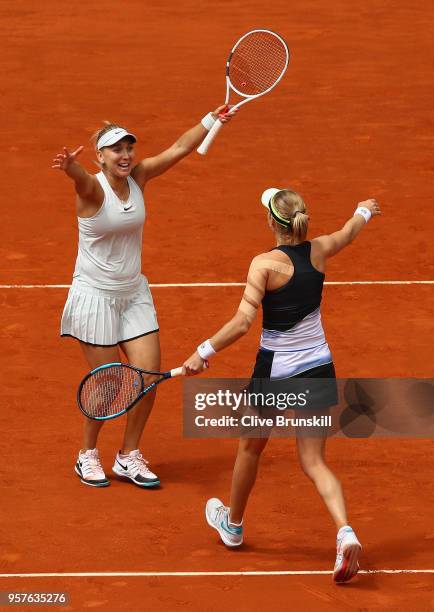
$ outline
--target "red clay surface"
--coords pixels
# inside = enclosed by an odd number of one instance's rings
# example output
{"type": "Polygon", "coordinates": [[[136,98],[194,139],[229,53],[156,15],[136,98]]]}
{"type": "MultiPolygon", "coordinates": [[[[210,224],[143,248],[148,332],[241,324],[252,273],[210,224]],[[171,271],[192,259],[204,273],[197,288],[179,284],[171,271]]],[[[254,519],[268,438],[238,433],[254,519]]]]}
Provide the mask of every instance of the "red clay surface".
{"type": "MultiPolygon", "coordinates": [[[[333,230],[351,214],[357,201],[373,195],[383,204],[384,218],[375,220],[356,244],[329,265],[328,280],[405,280],[434,278],[431,191],[434,169],[430,148],[433,139],[432,12],[401,1],[274,2],[272,8],[256,1],[222,3],[217,7],[190,1],[180,3],[96,2],[74,5],[19,0],[0,10],[3,127],[0,154],[4,177],[0,284],[69,283],[77,249],[73,194],[67,179],[49,168],[59,147],[85,144],[104,118],[124,123],[139,136],[138,152],[143,156],[156,153],[221,101],[224,92],[223,67],[227,51],[239,35],[254,26],[273,28],[287,39],[294,56],[287,77],[271,96],[248,106],[220,135],[205,160],[195,154],[146,189],[149,214],[144,241],[144,271],[152,282],[242,281],[252,255],[272,245],[258,197],[264,187],[290,185],[301,192],[310,206],[312,235],[333,230]]],[[[163,481],[160,491],[143,491],[114,479],[107,491],[82,487],[72,468],[80,441],[81,417],[73,402],[76,386],[86,367],[73,340],[59,340],[57,326],[67,291],[51,289],[0,290],[3,405],[0,422],[4,435],[4,459],[0,465],[2,511],[0,573],[151,571],[331,570],[334,560],[334,529],[316,494],[295,463],[294,441],[275,440],[268,447],[246,517],[246,545],[237,553],[226,550],[204,523],[203,504],[213,494],[227,499],[236,441],[183,439],[181,381],[163,386],[142,447],[163,481]]],[[[0,590],[70,590],[72,610],[177,610],[181,605],[200,612],[230,606],[242,610],[430,610],[434,580],[432,575],[380,575],[362,575],[346,587],[335,587],[329,576],[254,577],[0,579],[0,590]]],[[[330,440],[328,456],[344,484],[351,520],[364,544],[362,568],[432,569],[434,539],[431,440],[330,440]]],[[[432,286],[327,286],[323,309],[326,329],[339,376],[432,377],[432,286]]],[[[154,289],[161,329],[164,366],[174,367],[238,307],[240,288],[184,289],[154,289]]],[[[248,376],[258,343],[259,321],[248,336],[213,361],[212,376],[248,376]]],[[[99,448],[108,469],[121,439],[122,420],[107,425],[99,448]]],[[[82,161],[92,169],[90,145],[82,161]]]]}

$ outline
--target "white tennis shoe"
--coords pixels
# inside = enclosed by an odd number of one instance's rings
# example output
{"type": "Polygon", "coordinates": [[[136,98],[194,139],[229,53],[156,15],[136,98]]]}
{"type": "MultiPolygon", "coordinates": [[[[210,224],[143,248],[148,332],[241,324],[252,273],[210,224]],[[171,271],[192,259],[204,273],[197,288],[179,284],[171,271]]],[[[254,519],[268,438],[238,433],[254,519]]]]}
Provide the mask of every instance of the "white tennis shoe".
{"type": "Polygon", "coordinates": [[[208,523],[211,527],[217,530],[222,540],[226,546],[231,547],[240,546],[243,542],[243,529],[242,524],[237,526],[231,525],[229,523],[229,508],[225,507],[219,499],[215,498],[210,498],[206,504],[205,515],[208,523]]]}
{"type": "Polygon", "coordinates": [[[356,575],[359,570],[359,565],[358,561],[360,553],[362,549],[361,545],[356,536],[353,530],[350,526],[344,526],[339,531],[337,537],[337,553],[333,576],[334,581],[339,582],[346,582],[356,575]]]}
{"type": "Polygon", "coordinates": [[[160,483],[158,476],[149,469],[147,460],[142,457],[141,451],[137,449],[132,451],[126,456],[122,456],[118,452],[112,469],[119,477],[130,479],[135,484],[139,486],[148,488],[158,486],[160,483]]]}
{"type": "Polygon", "coordinates": [[[105,474],[100,461],[98,450],[96,449],[90,449],[84,452],[80,451],[75,466],[75,471],[80,478],[81,482],[89,486],[98,487],[104,487],[109,486],[110,483],[105,474]]]}

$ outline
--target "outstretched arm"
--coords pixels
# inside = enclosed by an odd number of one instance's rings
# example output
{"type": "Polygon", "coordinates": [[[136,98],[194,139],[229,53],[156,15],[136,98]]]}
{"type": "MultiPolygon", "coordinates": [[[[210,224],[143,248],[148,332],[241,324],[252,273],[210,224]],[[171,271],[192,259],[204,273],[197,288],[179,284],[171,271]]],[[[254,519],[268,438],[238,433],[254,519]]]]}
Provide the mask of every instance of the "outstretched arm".
{"type": "Polygon", "coordinates": [[[197,148],[207,134],[213,122],[218,118],[224,123],[229,122],[232,116],[230,112],[231,106],[224,105],[219,107],[211,114],[213,119],[209,118],[210,123],[210,127],[206,128],[201,122],[186,132],[170,147],[158,155],[144,159],[135,166],[132,172],[132,176],[137,183],[142,188],[147,181],[166,172],[170,168],[197,148]]]}
{"type": "Polygon", "coordinates": [[[363,229],[370,217],[381,214],[380,206],[375,199],[370,199],[359,203],[355,213],[344,225],[341,229],[331,234],[318,237],[312,240],[312,244],[317,245],[325,258],[331,257],[335,255],[353,241],[363,229]]]}
{"type": "Polygon", "coordinates": [[[238,309],[234,316],[226,323],[208,340],[203,343],[198,348],[183,364],[187,375],[194,375],[200,373],[203,369],[209,357],[215,353],[227,347],[246,334],[255,318],[260,304],[265,293],[270,266],[270,262],[265,256],[261,255],[254,258],[251,263],[248,274],[246,285],[242,299],[238,309]]]}
{"type": "Polygon", "coordinates": [[[62,153],[57,154],[53,161],[52,168],[56,169],[63,170],[67,176],[71,178],[74,182],[76,192],[79,198],[83,200],[92,200],[97,198],[97,182],[94,176],[90,174],[78,163],[77,158],[80,155],[84,148],[83,146],[79,146],[76,150],[71,153],[65,146],[62,153]]]}

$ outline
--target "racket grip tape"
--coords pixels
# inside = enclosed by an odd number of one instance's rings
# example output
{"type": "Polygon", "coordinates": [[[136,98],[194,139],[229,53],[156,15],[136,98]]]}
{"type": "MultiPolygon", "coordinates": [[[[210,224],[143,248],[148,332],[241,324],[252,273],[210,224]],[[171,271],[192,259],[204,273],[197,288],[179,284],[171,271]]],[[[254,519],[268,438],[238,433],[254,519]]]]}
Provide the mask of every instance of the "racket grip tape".
{"type": "Polygon", "coordinates": [[[181,367],[180,367],[170,370],[170,373],[171,377],[174,377],[182,375],[183,371],[183,368],[181,367]]]}
{"type": "Polygon", "coordinates": [[[201,144],[197,149],[197,152],[201,155],[205,155],[218,132],[224,124],[218,119],[217,119],[212,127],[201,144]]]}

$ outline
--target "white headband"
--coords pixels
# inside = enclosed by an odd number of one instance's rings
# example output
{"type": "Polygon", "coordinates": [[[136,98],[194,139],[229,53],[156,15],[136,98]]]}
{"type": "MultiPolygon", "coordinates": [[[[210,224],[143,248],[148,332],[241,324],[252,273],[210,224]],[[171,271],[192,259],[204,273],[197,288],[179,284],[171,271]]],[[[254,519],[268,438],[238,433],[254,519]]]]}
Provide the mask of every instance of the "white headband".
{"type": "Polygon", "coordinates": [[[133,134],[128,132],[124,128],[116,127],[111,129],[105,133],[98,139],[97,144],[97,150],[101,150],[103,147],[110,146],[116,143],[120,140],[126,137],[132,138],[134,143],[137,142],[137,138],[133,134]]]}
{"type": "Polygon", "coordinates": [[[262,193],[261,200],[261,202],[268,210],[270,201],[281,189],[275,188],[269,188],[262,193]]]}
{"type": "Polygon", "coordinates": [[[303,214],[307,213],[299,210],[295,211],[290,219],[282,217],[273,204],[273,198],[280,192],[285,190],[283,189],[273,188],[269,188],[263,192],[261,198],[261,202],[263,206],[267,208],[276,222],[286,227],[289,227],[293,218],[295,218],[298,213],[303,214]]]}

